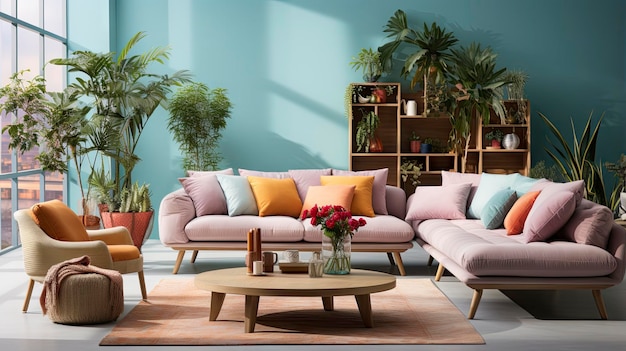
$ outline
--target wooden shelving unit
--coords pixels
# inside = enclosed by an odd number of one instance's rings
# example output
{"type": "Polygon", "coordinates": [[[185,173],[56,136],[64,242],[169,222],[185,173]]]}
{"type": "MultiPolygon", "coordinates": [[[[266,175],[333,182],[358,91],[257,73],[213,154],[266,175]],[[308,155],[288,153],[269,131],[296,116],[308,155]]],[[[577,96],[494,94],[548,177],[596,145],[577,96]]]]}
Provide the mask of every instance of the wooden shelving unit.
{"type": "MultiPolygon", "coordinates": [[[[415,160],[421,167],[420,186],[441,185],[441,171],[461,171],[461,156],[448,150],[448,140],[452,128],[448,115],[423,117],[423,100],[421,92],[402,94],[400,83],[352,83],[353,86],[360,87],[361,97],[369,96],[374,88],[393,87],[393,92],[384,103],[359,103],[358,98],[354,96],[350,107],[352,114],[349,124],[350,141],[349,146],[350,169],[355,171],[385,168],[389,169],[387,184],[402,187],[410,194],[416,189],[410,184],[402,184],[400,166],[404,160],[415,160]],[[382,140],[383,152],[357,152],[355,134],[356,126],[362,116],[362,112],[374,111],[381,120],[376,134],[382,140]],[[410,149],[410,137],[413,132],[421,137],[422,142],[429,138],[435,141],[433,153],[413,153],[410,149]],[[418,108],[416,116],[409,116],[405,114],[402,100],[416,100],[418,108]]],[[[490,124],[484,125],[476,120],[472,125],[472,137],[465,172],[511,173],[518,172],[527,176],[530,168],[530,104],[526,100],[524,123],[516,124],[503,124],[493,115],[490,124]],[[512,150],[501,149],[497,150],[487,149],[484,135],[494,128],[500,128],[506,133],[516,133],[520,139],[519,148],[512,150]]],[[[515,112],[518,105],[517,101],[504,101],[507,111],[515,112]]]]}

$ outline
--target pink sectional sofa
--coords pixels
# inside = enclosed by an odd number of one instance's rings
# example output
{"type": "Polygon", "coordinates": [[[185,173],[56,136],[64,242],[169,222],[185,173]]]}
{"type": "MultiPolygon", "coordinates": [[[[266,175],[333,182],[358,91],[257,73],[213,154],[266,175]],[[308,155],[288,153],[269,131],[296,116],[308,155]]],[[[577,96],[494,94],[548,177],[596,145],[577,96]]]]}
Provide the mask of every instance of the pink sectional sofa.
{"type": "MultiPolygon", "coordinates": [[[[363,188],[371,201],[365,205],[371,207],[371,216],[352,216],[356,218],[363,217],[368,222],[352,237],[352,252],[386,252],[391,263],[396,264],[401,275],[406,275],[400,254],[413,247],[415,234],[412,228],[404,219],[406,212],[406,194],[402,189],[386,185],[388,169],[358,172],[327,169],[293,170],[286,172],[263,172],[239,169],[240,176],[234,176],[232,169],[215,172],[192,172],[188,177],[179,179],[184,188],[171,192],[162,199],[158,218],[160,239],[164,245],[179,252],[172,273],[178,273],[186,251],[193,251],[191,262],[195,261],[199,250],[247,250],[246,235],[250,228],[261,228],[263,250],[278,251],[293,249],[304,251],[321,251],[322,230],[298,218],[304,206],[303,202],[316,200],[313,196],[326,188],[321,186],[322,178],[331,181],[342,179],[349,183],[354,179],[368,183],[363,188]],[[280,208],[272,205],[283,203],[288,197],[292,202],[280,208]],[[270,186],[277,186],[282,188],[266,189],[270,186]],[[246,189],[249,183],[251,193],[246,189]]],[[[337,204],[334,192],[312,204],[337,204]]],[[[354,200],[361,191],[359,185],[354,187],[354,200]]],[[[340,189],[351,187],[338,185],[340,189]]]]}
{"type": "Polygon", "coordinates": [[[583,182],[554,183],[543,180],[538,181],[518,175],[464,174],[444,172],[442,187],[419,188],[407,201],[407,219],[415,230],[417,243],[440,263],[435,279],[439,281],[445,269],[475,291],[467,318],[474,318],[483,289],[526,289],[539,290],[562,289],[586,289],[592,292],[601,317],[606,320],[607,316],[600,290],[619,284],[624,277],[626,253],[626,229],[614,223],[612,212],[608,208],[583,199],[583,182]],[[436,205],[431,204],[434,197],[441,200],[436,205]]]}

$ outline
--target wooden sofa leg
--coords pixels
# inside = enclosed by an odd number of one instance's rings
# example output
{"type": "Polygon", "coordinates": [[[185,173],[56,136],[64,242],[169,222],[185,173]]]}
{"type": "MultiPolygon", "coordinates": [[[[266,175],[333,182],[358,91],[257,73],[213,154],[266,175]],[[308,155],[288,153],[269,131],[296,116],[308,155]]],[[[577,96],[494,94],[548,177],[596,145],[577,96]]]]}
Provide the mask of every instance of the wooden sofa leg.
{"type": "Polygon", "coordinates": [[[438,266],[437,271],[435,277],[435,281],[440,281],[441,277],[442,277],[445,270],[445,268],[441,262],[438,266]]]}
{"type": "Polygon", "coordinates": [[[596,305],[601,317],[603,320],[607,320],[608,316],[604,302],[602,297],[601,290],[592,290],[592,294],[593,294],[596,305]]]}
{"type": "Polygon", "coordinates": [[[434,259],[434,258],[431,254],[428,259],[427,266],[432,266],[434,259]]]}
{"type": "Polygon", "coordinates": [[[179,250],[178,255],[176,260],[175,265],[173,269],[173,274],[177,274],[181,265],[185,254],[185,250],[179,250]]]}
{"type": "Polygon", "coordinates": [[[391,266],[395,266],[396,264],[394,260],[394,258],[392,252],[387,252],[387,257],[391,266]]]}
{"type": "Polygon", "coordinates": [[[138,275],[142,298],[145,302],[147,299],[147,294],[145,285],[145,281],[144,272],[139,270],[138,275]]]}
{"type": "Polygon", "coordinates": [[[468,315],[468,319],[474,319],[475,314],[481,299],[483,291],[482,289],[475,289],[474,292],[471,303],[470,308],[468,315]]]}
{"type": "Polygon", "coordinates": [[[401,276],[406,276],[406,272],[403,263],[400,253],[401,252],[393,252],[393,256],[395,260],[397,266],[399,270],[401,276]]]}
{"type": "Polygon", "coordinates": [[[198,250],[194,250],[192,254],[191,261],[191,263],[195,263],[198,253],[198,250]]]}
{"type": "Polygon", "coordinates": [[[23,306],[23,310],[22,308],[23,313],[26,313],[28,309],[30,300],[31,298],[34,285],[35,281],[33,279],[29,279],[29,284],[28,286],[26,295],[25,300],[23,306]]]}

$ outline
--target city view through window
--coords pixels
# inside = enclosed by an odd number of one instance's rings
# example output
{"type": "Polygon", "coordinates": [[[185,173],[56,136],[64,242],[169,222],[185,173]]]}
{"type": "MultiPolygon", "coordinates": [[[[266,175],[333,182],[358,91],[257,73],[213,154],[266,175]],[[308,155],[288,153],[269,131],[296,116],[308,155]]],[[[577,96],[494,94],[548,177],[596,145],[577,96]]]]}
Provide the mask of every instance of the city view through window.
{"type": "MultiPolygon", "coordinates": [[[[45,78],[47,91],[61,91],[66,85],[66,71],[62,67],[44,64],[54,58],[66,57],[67,50],[66,27],[66,0],[0,0],[0,87],[7,85],[11,76],[16,72],[27,70],[23,78],[30,79],[39,74],[45,78]]],[[[53,173],[44,173],[35,158],[39,150],[35,148],[21,155],[7,147],[11,139],[7,133],[2,133],[0,143],[0,206],[1,252],[19,245],[19,238],[12,219],[13,214],[16,210],[30,207],[37,202],[54,199],[64,199],[64,175],[57,172],[53,173]]],[[[2,129],[21,115],[3,113],[0,117],[2,129]]]]}

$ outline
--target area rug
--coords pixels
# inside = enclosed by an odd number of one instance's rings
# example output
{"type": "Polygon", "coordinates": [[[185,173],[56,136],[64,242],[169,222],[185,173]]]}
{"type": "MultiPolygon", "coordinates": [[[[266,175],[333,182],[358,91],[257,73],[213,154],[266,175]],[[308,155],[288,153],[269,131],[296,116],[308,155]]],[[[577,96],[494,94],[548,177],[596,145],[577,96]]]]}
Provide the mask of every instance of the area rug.
{"type": "Polygon", "coordinates": [[[484,340],[465,317],[429,279],[412,279],[400,278],[393,290],[371,294],[374,328],[368,328],[363,325],[354,296],[334,297],[334,311],[324,311],[321,298],[305,297],[260,297],[257,321],[254,333],[244,333],[244,296],[226,295],[222,309],[216,321],[209,321],[210,292],[195,288],[193,279],[164,279],[149,293],[147,302],[142,301],[119,322],[108,335],[103,338],[99,345],[225,345],[300,344],[484,344],[484,340]]]}

